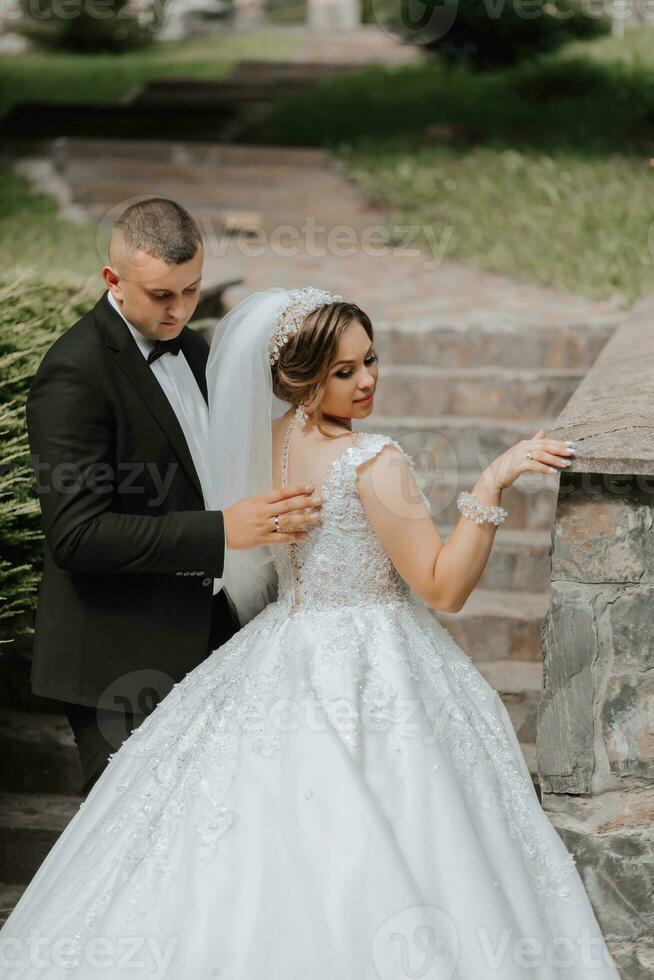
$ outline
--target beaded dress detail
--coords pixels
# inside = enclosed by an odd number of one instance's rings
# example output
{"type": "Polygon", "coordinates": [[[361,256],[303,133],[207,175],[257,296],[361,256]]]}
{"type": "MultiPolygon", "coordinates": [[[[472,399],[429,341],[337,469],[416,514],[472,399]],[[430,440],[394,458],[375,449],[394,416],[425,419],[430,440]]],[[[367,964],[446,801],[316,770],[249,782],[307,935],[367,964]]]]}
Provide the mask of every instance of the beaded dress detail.
{"type": "MultiPolygon", "coordinates": [[[[487,980],[619,980],[574,860],[542,809],[505,706],[466,654],[400,577],[367,520],[357,489],[357,469],[392,443],[413,469],[413,462],[391,437],[362,432],[333,463],[322,489],[322,521],[301,540],[271,548],[278,577],[278,598],[179,682],[120,747],[41,866],[0,933],[0,955],[24,962],[1,975],[22,980],[155,977],[201,980],[487,980]],[[25,941],[32,930],[43,938],[41,967],[30,961],[25,941]]],[[[287,485],[289,444],[296,423],[290,423],[282,451],[282,483],[287,485]]]]}

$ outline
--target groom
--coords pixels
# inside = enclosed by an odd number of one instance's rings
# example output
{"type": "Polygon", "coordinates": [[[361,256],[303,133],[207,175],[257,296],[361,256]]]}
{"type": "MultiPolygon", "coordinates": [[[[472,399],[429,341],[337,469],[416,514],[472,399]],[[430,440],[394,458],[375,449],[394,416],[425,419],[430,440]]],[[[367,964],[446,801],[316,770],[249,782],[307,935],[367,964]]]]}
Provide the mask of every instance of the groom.
{"type": "Polygon", "coordinates": [[[86,794],[105,768],[109,757],[177,682],[240,628],[221,585],[226,548],[242,549],[289,541],[320,520],[320,500],[302,486],[240,501],[222,511],[206,511],[199,476],[205,464],[208,416],[205,368],[210,347],[188,324],[199,299],[204,250],[199,229],[190,214],[174,201],[155,197],[128,207],[114,226],[103,276],[108,288],[94,307],[58,338],[45,355],[32,381],[26,408],[30,448],[45,537],[44,567],[36,616],[31,685],[34,693],[62,700],[78,746],[86,794]]]}

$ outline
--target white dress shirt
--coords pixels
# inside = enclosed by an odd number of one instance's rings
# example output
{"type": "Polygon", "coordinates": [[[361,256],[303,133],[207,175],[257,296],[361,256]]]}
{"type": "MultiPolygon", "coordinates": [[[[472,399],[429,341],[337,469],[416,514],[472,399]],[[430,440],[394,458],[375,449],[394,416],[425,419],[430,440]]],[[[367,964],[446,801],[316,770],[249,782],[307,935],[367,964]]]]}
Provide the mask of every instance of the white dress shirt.
{"type": "MultiPolygon", "coordinates": [[[[206,463],[207,453],[209,418],[207,405],[191,369],[181,349],[177,355],[166,353],[156,359],[150,366],[154,375],[168,399],[179,422],[185,437],[202,486],[208,485],[209,476],[206,463]]],[[[125,318],[110,289],[107,294],[108,301],[124,320],[146,361],[149,354],[155,343],[145,336],[125,318]]],[[[216,594],[222,587],[222,578],[214,578],[213,593],[216,594]]]]}

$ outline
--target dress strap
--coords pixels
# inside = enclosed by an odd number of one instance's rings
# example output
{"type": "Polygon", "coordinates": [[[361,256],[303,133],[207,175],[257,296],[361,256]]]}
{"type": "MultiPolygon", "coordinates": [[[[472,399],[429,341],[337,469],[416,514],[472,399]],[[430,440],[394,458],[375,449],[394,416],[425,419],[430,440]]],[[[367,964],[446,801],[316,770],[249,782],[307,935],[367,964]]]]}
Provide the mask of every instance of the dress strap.
{"type": "Polygon", "coordinates": [[[392,445],[396,447],[405,459],[415,478],[422,501],[430,514],[432,513],[432,508],[429,500],[420,487],[417,479],[414,460],[402,447],[397,441],[387,434],[359,432],[355,443],[344,455],[343,462],[345,470],[349,478],[355,481],[357,468],[376,456],[388,445],[392,445]]]}

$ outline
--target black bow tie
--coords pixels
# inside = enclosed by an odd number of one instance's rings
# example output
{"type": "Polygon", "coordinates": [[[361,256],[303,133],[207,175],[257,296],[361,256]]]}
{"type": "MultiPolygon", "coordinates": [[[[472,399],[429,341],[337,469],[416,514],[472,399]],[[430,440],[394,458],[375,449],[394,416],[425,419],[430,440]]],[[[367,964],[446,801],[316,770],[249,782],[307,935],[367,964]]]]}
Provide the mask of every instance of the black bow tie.
{"type": "Polygon", "coordinates": [[[168,352],[177,355],[182,347],[181,334],[176,337],[168,340],[158,340],[154,341],[154,345],[148,355],[147,361],[150,365],[159,357],[168,352]]]}

